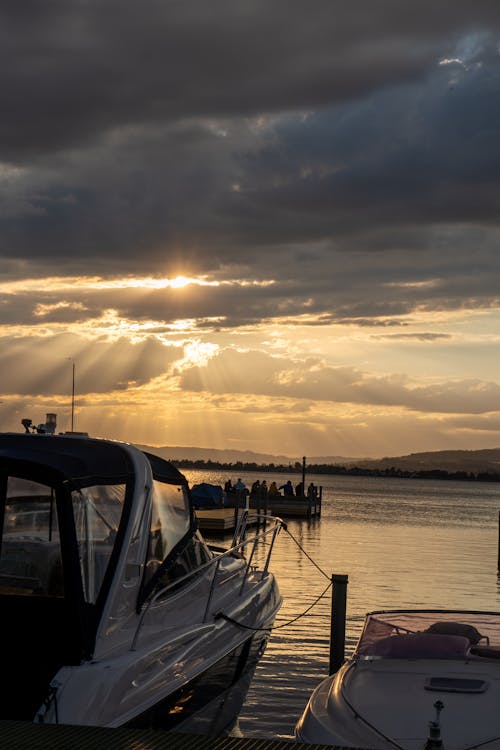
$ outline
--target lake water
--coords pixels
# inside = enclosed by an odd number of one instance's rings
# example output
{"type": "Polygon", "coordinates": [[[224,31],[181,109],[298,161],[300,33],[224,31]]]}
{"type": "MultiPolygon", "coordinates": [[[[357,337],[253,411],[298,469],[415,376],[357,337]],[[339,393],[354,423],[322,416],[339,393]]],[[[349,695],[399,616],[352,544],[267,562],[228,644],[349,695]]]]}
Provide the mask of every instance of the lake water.
{"type": "MultiPolygon", "coordinates": [[[[500,611],[500,588],[497,576],[498,524],[500,505],[500,484],[312,475],[305,479],[323,487],[322,518],[313,520],[288,520],[289,530],[328,576],[334,573],[349,574],[346,652],[352,650],[361,630],[365,613],[371,610],[399,608],[428,608],[500,611]]],[[[239,720],[239,727],[244,737],[292,739],[294,726],[301,714],[313,689],[328,672],[331,596],[329,592],[309,613],[291,625],[274,631],[266,651],[258,667],[239,720]]],[[[281,532],[274,550],[271,567],[277,578],[285,602],[274,625],[285,623],[305,611],[329,583],[307,559],[287,533],[281,532]]],[[[191,484],[204,481],[222,485],[229,476],[235,481],[238,477],[227,472],[206,472],[185,470],[185,474],[191,484]]],[[[240,474],[248,487],[257,478],[283,483],[284,475],[261,474],[240,474]]],[[[294,485],[301,478],[291,475],[294,485]]]]}

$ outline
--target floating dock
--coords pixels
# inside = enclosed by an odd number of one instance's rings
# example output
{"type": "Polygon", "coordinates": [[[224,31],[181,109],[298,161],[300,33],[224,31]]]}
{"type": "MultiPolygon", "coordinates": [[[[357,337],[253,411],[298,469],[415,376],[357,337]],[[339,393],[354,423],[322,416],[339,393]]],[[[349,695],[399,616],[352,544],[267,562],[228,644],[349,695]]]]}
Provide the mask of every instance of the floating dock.
{"type": "MultiPolygon", "coordinates": [[[[247,498],[233,499],[229,494],[228,499],[229,504],[222,508],[196,509],[195,513],[202,531],[221,533],[234,531],[239,516],[243,511],[247,502],[250,510],[254,511],[262,517],[268,514],[284,518],[291,517],[312,519],[320,517],[322,505],[322,487],[318,487],[318,495],[312,498],[304,496],[285,496],[281,495],[269,496],[251,495],[247,498]]],[[[249,525],[256,525],[259,519],[250,517],[248,521],[249,525]]]]}
{"type": "MultiPolygon", "coordinates": [[[[216,508],[195,510],[195,514],[198,520],[200,530],[204,532],[211,532],[220,533],[231,532],[235,529],[238,519],[245,509],[243,508],[235,508],[225,507],[223,508],[216,508]]],[[[256,525],[258,521],[257,517],[250,515],[247,521],[247,526],[256,525]]]]}
{"type": "Polygon", "coordinates": [[[321,514],[321,500],[317,499],[312,500],[307,498],[284,498],[273,500],[268,503],[271,513],[279,517],[295,517],[308,518],[319,517],[321,514]]]}
{"type": "Polygon", "coordinates": [[[321,515],[322,501],[322,487],[320,487],[317,496],[310,498],[306,496],[285,496],[281,495],[269,496],[262,498],[250,496],[250,507],[259,511],[268,512],[281,518],[292,517],[297,517],[310,519],[321,515]]]}

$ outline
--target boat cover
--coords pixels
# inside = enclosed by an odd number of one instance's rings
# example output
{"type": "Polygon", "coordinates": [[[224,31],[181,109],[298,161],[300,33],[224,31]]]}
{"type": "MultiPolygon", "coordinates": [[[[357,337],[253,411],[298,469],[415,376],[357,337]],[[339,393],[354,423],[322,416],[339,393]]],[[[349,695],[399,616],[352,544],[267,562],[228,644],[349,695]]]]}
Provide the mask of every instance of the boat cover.
{"type": "Polygon", "coordinates": [[[224,507],[226,498],[224,491],[221,486],[214,485],[207,483],[201,483],[193,486],[191,491],[194,507],[198,509],[214,507],[224,507]]]}

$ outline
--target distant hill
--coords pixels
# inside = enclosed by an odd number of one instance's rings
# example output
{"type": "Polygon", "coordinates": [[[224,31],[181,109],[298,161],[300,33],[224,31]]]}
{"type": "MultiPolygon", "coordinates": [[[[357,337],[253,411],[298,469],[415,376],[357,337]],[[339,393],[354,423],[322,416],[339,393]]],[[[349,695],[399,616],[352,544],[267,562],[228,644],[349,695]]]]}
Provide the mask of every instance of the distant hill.
{"type": "Polygon", "coordinates": [[[209,460],[222,463],[232,463],[241,462],[245,463],[268,464],[270,463],[287,465],[294,462],[298,459],[283,455],[273,455],[239,450],[175,446],[166,446],[154,447],[142,445],[138,445],[137,447],[169,460],[180,461],[184,459],[195,461],[196,460],[209,460]]]}
{"type": "Polygon", "coordinates": [[[367,457],[356,457],[334,456],[321,456],[317,457],[307,457],[306,460],[308,465],[355,465],[353,464],[359,465],[363,462],[374,460],[367,457]]]}
{"type": "Polygon", "coordinates": [[[414,472],[425,470],[441,470],[451,472],[462,471],[476,473],[500,473],[500,448],[493,449],[471,450],[451,450],[415,453],[398,457],[386,457],[382,459],[372,459],[357,461],[356,465],[363,468],[380,470],[389,469],[393,467],[398,470],[414,472]]]}
{"type": "MultiPolygon", "coordinates": [[[[302,462],[302,457],[292,457],[284,455],[277,455],[238,450],[179,446],[167,446],[153,447],[139,444],[137,447],[169,460],[178,461],[185,459],[192,461],[199,460],[209,460],[224,463],[234,463],[238,462],[247,463],[285,465],[293,464],[297,461],[302,462]]],[[[322,457],[306,457],[307,465],[318,464],[341,464],[345,465],[354,463],[365,459],[360,459],[337,456],[326,456],[322,457]]]]}
{"type": "MultiPolygon", "coordinates": [[[[393,469],[403,472],[416,472],[442,470],[451,473],[458,472],[500,474],[500,448],[476,450],[450,450],[414,453],[407,455],[377,459],[333,456],[306,457],[306,465],[342,466],[348,469],[355,466],[366,470],[383,471],[393,469]]],[[[302,457],[294,457],[238,450],[180,446],[166,446],[156,447],[139,445],[136,447],[158,455],[168,460],[179,462],[183,460],[194,461],[202,460],[233,464],[240,462],[246,464],[269,465],[284,466],[293,465],[297,462],[302,463],[302,457]]]]}

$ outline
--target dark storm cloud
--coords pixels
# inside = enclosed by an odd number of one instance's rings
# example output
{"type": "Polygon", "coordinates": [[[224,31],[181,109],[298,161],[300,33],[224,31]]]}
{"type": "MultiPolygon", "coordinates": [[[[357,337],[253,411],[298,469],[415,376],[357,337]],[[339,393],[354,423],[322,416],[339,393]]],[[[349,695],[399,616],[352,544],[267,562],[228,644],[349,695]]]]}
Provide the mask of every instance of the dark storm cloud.
{"type": "Polygon", "coordinates": [[[375,87],[417,76],[440,54],[450,54],[459,35],[475,29],[498,27],[500,12],[495,4],[485,0],[432,3],[428,0],[402,5],[398,0],[339,2],[312,0],[306,6],[300,0],[237,0],[192,1],[145,0],[139,4],[128,0],[53,0],[42,5],[35,0],[19,4],[12,1],[3,2],[0,17],[0,83],[3,97],[0,141],[4,159],[25,158],[94,139],[107,130],[130,124],[190,116],[246,114],[321,106],[370,91],[375,87]]]}
{"type": "MultiPolygon", "coordinates": [[[[167,321],[179,317],[223,316],[225,326],[253,323],[263,318],[308,313],[321,325],[334,321],[394,322],[418,306],[433,309],[488,305],[496,299],[500,166],[500,59],[495,45],[500,24],[500,8],[489,2],[468,3],[332,2],[212,2],[59,2],[44,5],[4,3],[0,11],[0,81],[3,97],[0,124],[0,150],[7,165],[0,168],[0,251],[14,276],[27,273],[22,260],[35,262],[32,273],[76,274],[214,272],[221,278],[278,278],[279,285],[259,290],[196,290],[196,295],[127,297],[116,292],[64,295],[69,302],[82,301],[83,310],[68,306],[48,311],[44,320],[83,320],[113,306],[123,316],[167,321]],[[438,278],[440,284],[419,290],[383,284],[438,278]],[[463,62],[437,65],[444,58],[460,57],[463,62]]],[[[19,320],[29,322],[34,307],[27,299],[19,320]]],[[[12,300],[0,308],[14,322],[12,300]]],[[[40,301],[57,301],[42,291],[40,301]]]]}

